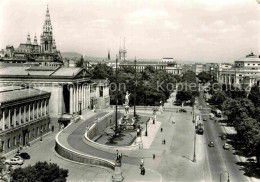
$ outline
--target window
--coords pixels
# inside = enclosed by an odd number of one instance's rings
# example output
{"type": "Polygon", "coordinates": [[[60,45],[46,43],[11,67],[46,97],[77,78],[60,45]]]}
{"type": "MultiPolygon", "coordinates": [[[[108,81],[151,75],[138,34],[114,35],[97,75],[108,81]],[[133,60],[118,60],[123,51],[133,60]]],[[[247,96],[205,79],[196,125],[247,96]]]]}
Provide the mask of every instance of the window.
{"type": "Polygon", "coordinates": [[[6,147],[10,148],[11,144],[10,143],[10,139],[8,139],[8,146],[6,147]]]}
{"type": "Polygon", "coordinates": [[[100,86],[100,91],[99,89],[100,95],[100,97],[103,97],[103,86],[100,86]]]}
{"type": "Polygon", "coordinates": [[[15,147],[16,145],[16,137],[13,137],[13,143],[15,147]]]}

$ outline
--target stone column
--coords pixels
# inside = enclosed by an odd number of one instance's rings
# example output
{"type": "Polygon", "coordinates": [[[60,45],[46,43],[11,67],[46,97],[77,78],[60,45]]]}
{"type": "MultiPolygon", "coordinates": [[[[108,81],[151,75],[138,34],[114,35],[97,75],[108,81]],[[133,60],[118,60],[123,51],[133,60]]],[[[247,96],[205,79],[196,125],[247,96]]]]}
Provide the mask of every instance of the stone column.
{"type": "Polygon", "coordinates": [[[5,109],[3,109],[2,113],[3,111],[2,118],[2,129],[4,132],[5,128],[5,109]]]}
{"type": "MultiPolygon", "coordinates": [[[[28,106],[28,120],[30,123],[31,117],[31,103],[29,103],[28,106]]],[[[26,109],[26,106],[25,107],[26,109]]],[[[26,113],[26,110],[25,111],[26,113]]],[[[25,119],[26,119],[26,118],[25,117],[25,119]]]]}
{"type": "Polygon", "coordinates": [[[44,112],[45,117],[47,114],[47,100],[45,98],[44,103],[44,109],[45,107],[44,112]]]}
{"type": "Polygon", "coordinates": [[[42,101],[44,100],[41,100],[40,103],[40,108],[41,112],[40,110],[41,116],[42,117],[43,116],[43,112],[42,101]]]}
{"type": "Polygon", "coordinates": [[[39,103],[40,102],[36,101],[36,117],[38,120],[39,116],[39,103]]]}
{"type": "Polygon", "coordinates": [[[19,109],[19,122],[18,120],[19,124],[20,126],[21,124],[22,116],[21,111],[21,107],[23,106],[20,106],[19,109]]]}
{"type": "Polygon", "coordinates": [[[33,102],[32,107],[32,116],[33,114],[32,118],[34,121],[35,111],[35,105],[34,107],[35,103],[36,102],[33,102]]]}
{"type": "Polygon", "coordinates": [[[16,107],[15,109],[14,107],[14,111],[13,114],[14,112],[13,117],[14,115],[13,120],[14,122],[13,123],[14,127],[16,127],[17,113],[16,107]]]}
{"type": "Polygon", "coordinates": [[[76,105],[76,101],[75,92],[75,86],[73,86],[73,112],[77,111],[76,110],[76,106],[75,108],[76,105]]]}
{"type": "Polygon", "coordinates": [[[9,108],[8,113],[9,116],[8,121],[9,119],[8,124],[8,128],[11,128],[11,112],[9,108]]]}
{"type": "Polygon", "coordinates": [[[74,87],[70,86],[70,114],[73,114],[73,88],[74,87]]]}
{"type": "Polygon", "coordinates": [[[76,90],[76,112],[78,112],[78,108],[79,94],[79,88],[77,83],[76,90]]]}
{"type": "Polygon", "coordinates": [[[60,84],[58,90],[59,90],[58,95],[58,111],[59,115],[62,115],[62,87],[60,84]]]}

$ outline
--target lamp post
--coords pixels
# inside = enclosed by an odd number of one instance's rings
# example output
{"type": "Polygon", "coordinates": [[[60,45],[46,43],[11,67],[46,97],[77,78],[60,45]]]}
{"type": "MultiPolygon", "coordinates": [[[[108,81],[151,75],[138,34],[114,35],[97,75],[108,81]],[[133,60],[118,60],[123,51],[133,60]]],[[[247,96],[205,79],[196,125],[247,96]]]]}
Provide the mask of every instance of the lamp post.
{"type": "MultiPolygon", "coordinates": [[[[194,119],[194,151],[193,158],[193,162],[196,162],[196,123],[194,119]]],[[[193,119],[194,117],[194,111],[193,113],[193,119]]]]}
{"type": "Polygon", "coordinates": [[[146,127],[145,136],[148,136],[147,126],[148,122],[147,120],[146,123],[146,127]]]}
{"type": "Polygon", "coordinates": [[[82,106],[82,101],[79,101],[79,115],[82,115],[81,104],[82,106]]]}
{"type": "Polygon", "coordinates": [[[135,81],[134,94],[134,116],[136,116],[136,88],[137,84],[136,79],[136,57],[134,61],[135,75],[135,81]]]}
{"type": "Polygon", "coordinates": [[[226,173],[225,172],[228,174],[228,178],[227,182],[230,182],[229,176],[229,172],[227,171],[222,171],[220,174],[220,182],[221,182],[221,177],[222,173],[226,173]]]}
{"type": "Polygon", "coordinates": [[[153,120],[153,124],[155,124],[156,116],[156,110],[157,109],[153,108],[153,113],[154,117],[153,120]]]}
{"type": "Polygon", "coordinates": [[[117,124],[118,120],[117,115],[118,99],[118,84],[117,75],[118,77],[117,72],[117,70],[118,58],[116,54],[116,71],[115,69],[116,73],[115,71],[116,77],[116,106],[115,111],[116,109],[115,118],[115,136],[118,136],[119,135],[118,130],[118,122],[117,124]]]}

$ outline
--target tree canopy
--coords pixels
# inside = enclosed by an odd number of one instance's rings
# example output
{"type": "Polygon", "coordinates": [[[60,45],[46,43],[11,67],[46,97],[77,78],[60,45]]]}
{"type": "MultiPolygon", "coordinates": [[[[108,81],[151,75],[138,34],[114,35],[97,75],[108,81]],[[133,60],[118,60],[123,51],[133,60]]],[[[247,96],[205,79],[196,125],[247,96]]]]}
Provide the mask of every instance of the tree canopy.
{"type": "Polygon", "coordinates": [[[202,73],[201,71],[198,75],[198,79],[203,83],[206,83],[210,81],[211,79],[211,75],[208,73],[204,71],[202,73]]]}
{"type": "Polygon", "coordinates": [[[37,162],[34,166],[30,166],[23,168],[17,168],[13,171],[12,176],[12,181],[22,182],[26,181],[27,182],[36,182],[34,181],[43,182],[65,182],[67,177],[68,177],[68,170],[60,168],[57,164],[53,163],[50,163],[50,164],[45,161],[46,162],[37,162]]]}

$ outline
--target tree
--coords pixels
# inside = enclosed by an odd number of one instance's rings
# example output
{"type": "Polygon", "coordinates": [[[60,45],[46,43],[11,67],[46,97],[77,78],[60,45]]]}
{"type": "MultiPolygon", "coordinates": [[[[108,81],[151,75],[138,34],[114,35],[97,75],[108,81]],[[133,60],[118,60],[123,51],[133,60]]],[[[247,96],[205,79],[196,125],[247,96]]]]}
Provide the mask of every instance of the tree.
{"type": "Polygon", "coordinates": [[[203,83],[206,83],[210,81],[211,79],[211,75],[208,73],[204,71],[202,73],[201,71],[198,75],[199,80],[203,83]]]}
{"type": "Polygon", "coordinates": [[[214,92],[210,100],[211,103],[215,105],[216,105],[217,108],[221,109],[221,106],[226,99],[227,97],[225,93],[221,91],[219,91],[215,93],[214,92]]]}
{"type": "Polygon", "coordinates": [[[95,65],[93,69],[90,72],[92,76],[90,77],[93,79],[107,79],[105,78],[111,79],[112,74],[113,76],[113,71],[111,67],[107,66],[106,64],[100,63],[96,65],[95,65]]]}
{"type": "Polygon", "coordinates": [[[248,99],[249,99],[253,102],[255,106],[259,106],[260,104],[260,91],[258,86],[256,85],[254,85],[251,89],[249,95],[248,94],[248,99]]]}
{"type": "Polygon", "coordinates": [[[5,166],[5,157],[1,157],[0,160],[0,181],[6,182],[9,181],[10,176],[13,172],[13,171],[11,164],[8,168],[6,164],[5,166]]]}
{"type": "Polygon", "coordinates": [[[23,168],[16,168],[12,174],[12,177],[13,181],[21,182],[25,181],[30,182],[36,182],[34,181],[43,182],[64,182],[68,176],[68,170],[60,168],[59,167],[58,165],[54,163],[50,163],[50,164],[45,161],[46,162],[38,162],[33,166],[30,165],[30,166],[23,168]]]}
{"type": "Polygon", "coordinates": [[[187,72],[183,74],[182,81],[183,82],[194,83],[198,82],[196,80],[196,74],[192,71],[188,70],[187,72]]]}
{"type": "Polygon", "coordinates": [[[76,61],[76,67],[83,67],[84,63],[84,59],[82,55],[80,59],[76,61]]]}

